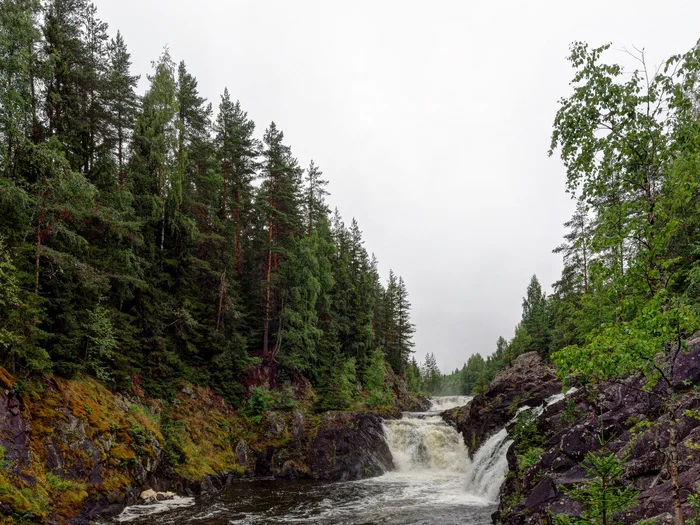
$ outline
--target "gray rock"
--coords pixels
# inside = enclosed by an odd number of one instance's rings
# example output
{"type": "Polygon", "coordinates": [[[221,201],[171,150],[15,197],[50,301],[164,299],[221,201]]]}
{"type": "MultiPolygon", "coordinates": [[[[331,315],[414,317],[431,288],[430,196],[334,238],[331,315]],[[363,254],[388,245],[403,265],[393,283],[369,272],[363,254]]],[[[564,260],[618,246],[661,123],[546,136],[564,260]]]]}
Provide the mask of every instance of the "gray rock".
{"type": "Polygon", "coordinates": [[[331,480],[355,480],[380,475],[394,468],[392,456],[384,436],[382,418],[374,414],[365,413],[329,412],[324,415],[316,437],[310,446],[309,455],[312,476],[318,479],[331,480]]]}

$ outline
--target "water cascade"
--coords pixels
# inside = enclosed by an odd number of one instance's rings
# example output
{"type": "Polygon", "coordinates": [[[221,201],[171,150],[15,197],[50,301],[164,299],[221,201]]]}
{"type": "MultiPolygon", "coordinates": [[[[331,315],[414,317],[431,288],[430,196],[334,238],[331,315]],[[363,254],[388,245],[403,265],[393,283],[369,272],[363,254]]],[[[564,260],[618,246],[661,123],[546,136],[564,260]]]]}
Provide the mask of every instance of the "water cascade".
{"type": "Polygon", "coordinates": [[[497,501],[499,490],[507,470],[506,454],[511,442],[507,437],[507,431],[503,429],[485,442],[470,461],[467,449],[460,434],[440,418],[439,412],[466,404],[473,398],[465,396],[443,397],[433,398],[430,412],[405,413],[402,419],[385,421],[385,430],[388,443],[399,475],[411,473],[427,479],[451,480],[450,486],[456,491],[455,496],[459,495],[465,499],[484,503],[497,501]]]}
{"type": "Polygon", "coordinates": [[[466,477],[466,488],[467,492],[490,501],[497,501],[499,492],[508,467],[506,454],[511,443],[505,428],[489,438],[478,450],[473,458],[471,466],[466,477]]]}

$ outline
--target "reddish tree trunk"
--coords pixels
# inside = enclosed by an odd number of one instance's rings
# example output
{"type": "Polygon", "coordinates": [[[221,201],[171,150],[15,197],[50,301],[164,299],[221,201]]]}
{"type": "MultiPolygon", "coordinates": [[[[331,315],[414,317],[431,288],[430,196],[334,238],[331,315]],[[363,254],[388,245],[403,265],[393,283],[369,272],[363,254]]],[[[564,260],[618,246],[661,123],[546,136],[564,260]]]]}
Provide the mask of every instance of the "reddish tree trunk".
{"type": "Polygon", "coordinates": [[[225,279],[226,271],[224,270],[221,277],[219,296],[218,313],[217,315],[216,330],[220,330],[221,323],[223,304],[224,297],[225,291],[225,279]]]}
{"type": "Polygon", "coordinates": [[[241,236],[240,205],[240,199],[237,195],[236,201],[235,220],[234,232],[235,242],[236,255],[237,269],[237,277],[239,282],[243,281],[242,280],[242,263],[241,236]]]}
{"type": "Polygon", "coordinates": [[[268,239],[269,244],[268,251],[268,257],[266,279],[266,295],[265,312],[264,325],[263,348],[263,356],[267,358],[268,356],[269,335],[270,315],[270,289],[271,281],[272,259],[272,241],[273,237],[272,232],[272,223],[270,222],[268,226],[268,232],[269,230],[268,239]]]}
{"type": "Polygon", "coordinates": [[[39,293],[39,283],[40,261],[40,254],[43,238],[42,228],[46,212],[45,210],[42,210],[39,216],[37,225],[36,244],[35,269],[35,288],[34,292],[37,297],[39,293]]]}
{"type": "Polygon", "coordinates": [[[675,410],[670,411],[669,432],[669,449],[668,466],[672,487],[672,498],[674,514],[674,525],[684,525],[684,518],[680,494],[677,449],[678,445],[677,430],[677,422],[675,418],[675,410]]]}

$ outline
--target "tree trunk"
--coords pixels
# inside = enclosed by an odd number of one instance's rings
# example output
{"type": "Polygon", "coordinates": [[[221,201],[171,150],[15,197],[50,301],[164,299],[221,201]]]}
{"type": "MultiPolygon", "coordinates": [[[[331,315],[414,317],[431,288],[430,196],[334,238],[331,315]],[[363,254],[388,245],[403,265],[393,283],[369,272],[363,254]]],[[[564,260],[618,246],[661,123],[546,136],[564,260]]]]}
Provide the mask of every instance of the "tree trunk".
{"type": "Polygon", "coordinates": [[[36,245],[35,268],[35,288],[34,292],[37,297],[39,293],[39,283],[40,261],[40,253],[42,242],[42,238],[43,236],[41,232],[44,216],[45,218],[45,211],[42,211],[40,214],[37,226],[36,245]]]}
{"type": "Polygon", "coordinates": [[[236,195],[236,207],[234,215],[234,238],[236,254],[237,272],[237,276],[239,284],[242,280],[242,266],[241,233],[240,210],[241,202],[240,195],[236,195]]]}
{"type": "Polygon", "coordinates": [[[219,298],[217,319],[216,326],[216,331],[220,330],[223,305],[223,301],[225,292],[226,278],[226,270],[224,270],[221,277],[220,285],[219,298]]]}
{"type": "Polygon", "coordinates": [[[162,170],[160,166],[158,169],[158,178],[159,194],[159,198],[162,210],[161,217],[161,226],[160,247],[160,251],[163,251],[164,245],[165,223],[165,205],[163,191],[163,183],[162,170]]]}
{"type": "MultiPolygon", "coordinates": [[[[36,99],[34,82],[33,69],[33,63],[31,64],[30,71],[30,77],[29,81],[30,85],[31,102],[32,112],[33,138],[34,145],[39,143],[37,115],[36,114],[36,99]]],[[[30,60],[33,62],[33,45],[31,39],[28,43],[28,48],[30,56],[30,60]]]]}
{"type": "Polygon", "coordinates": [[[118,111],[118,124],[117,128],[118,146],[118,164],[119,174],[118,178],[120,186],[123,185],[124,180],[123,157],[123,132],[122,119],[121,108],[118,111]]]}
{"type": "Polygon", "coordinates": [[[263,356],[268,357],[269,332],[270,318],[270,289],[271,281],[272,259],[272,225],[271,221],[268,225],[268,243],[269,241],[266,281],[266,295],[265,312],[264,325],[263,348],[263,356]]]}
{"type": "MultiPolygon", "coordinates": [[[[183,159],[184,151],[184,142],[183,131],[181,130],[179,134],[178,141],[178,166],[179,186],[177,198],[178,200],[178,211],[181,211],[183,189],[184,185],[184,157],[183,159]]],[[[184,126],[184,122],[182,125],[184,126]]]]}

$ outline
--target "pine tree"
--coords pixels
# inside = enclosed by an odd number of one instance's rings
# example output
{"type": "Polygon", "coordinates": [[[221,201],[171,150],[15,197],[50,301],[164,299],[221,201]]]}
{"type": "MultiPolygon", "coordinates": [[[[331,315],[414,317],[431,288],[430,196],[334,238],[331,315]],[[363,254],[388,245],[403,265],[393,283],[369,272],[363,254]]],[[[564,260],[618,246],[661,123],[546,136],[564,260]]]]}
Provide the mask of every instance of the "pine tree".
{"type": "Polygon", "coordinates": [[[561,514],[554,516],[554,523],[558,525],[614,525],[623,523],[616,518],[617,514],[634,506],[639,492],[629,486],[625,486],[622,481],[622,476],[624,472],[624,463],[613,453],[607,453],[602,450],[598,453],[589,452],[586,456],[583,465],[590,479],[579,486],[564,490],[569,497],[582,504],[584,509],[580,516],[576,518],[561,514]]]}
{"type": "Polygon", "coordinates": [[[322,173],[312,160],[305,174],[305,178],[304,201],[307,231],[310,236],[318,223],[321,219],[327,219],[330,210],[325,203],[325,196],[329,195],[325,187],[329,183],[322,178],[322,173]]]}
{"type": "MultiPolygon", "coordinates": [[[[274,353],[270,346],[271,335],[279,334],[279,326],[275,328],[271,327],[272,323],[279,320],[279,314],[281,307],[279,292],[276,282],[281,262],[285,252],[289,247],[294,234],[299,233],[301,222],[300,207],[301,173],[296,160],[292,156],[290,148],[283,143],[284,135],[273,122],[265,132],[264,141],[265,146],[264,150],[263,183],[261,190],[264,196],[267,231],[267,261],[264,279],[265,296],[263,323],[263,356],[269,359],[274,353]]],[[[275,347],[280,343],[278,337],[275,347]]]]}
{"type": "Polygon", "coordinates": [[[178,111],[177,96],[177,86],[174,74],[175,67],[166,48],[158,62],[153,64],[154,74],[148,77],[151,86],[143,98],[141,113],[138,117],[134,139],[134,153],[132,161],[132,170],[134,174],[134,189],[139,198],[138,206],[143,210],[143,214],[148,220],[152,229],[150,238],[155,239],[160,251],[164,248],[166,232],[166,212],[169,208],[171,214],[174,207],[168,205],[178,200],[180,193],[180,180],[177,170],[177,129],[175,119],[178,111]]]}
{"type": "Polygon", "coordinates": [[[522,327],[532,339],[527,349],[536,351],[546,357],[549,348],[550,332],[550,314],[546,296],[542,289],[537,277],[533,275],[527,289],[526,296],[523,300],[522,327]]]}
{"type": "Polygon", "coordinates": [[[399,277],[396,289],[396,314],[397,346],[399,359],[397,372],[403,373],[405,365],[408,361],[414,345],[412,338],[415,328],[410,319],[410,303],[408,300],[408,292],[403,278],[399,277]]]}
{"type": "Polygon", "coordinates": [[[35,83],[34,74],[36,58],[35,44],[40,35],[36,25],[39,8],[39,1],[29,0],[0,2],[0,136],[2,140],[0,147],[0,165],[6,175],[16,174],[15,157],[28,139],[38,134],[35,104],[35,83]]]}
{"type": "Polygon", "coordinates": [[[107,143],[107,147],[116,154],[119,184],[123,184],[126,174],[127,153],[129,148],[129,143],[136,121],[136,117],[139,106],[139,99],[135,91],[140,76],[131,74],[131,58],[121,33],[117,32],[116,37],[108,44],[109,68],[107,73],[105,103],[109,109],[107,143]]]}
{"type": "Polygon", "coordinates": [[[241,282],[243,278],[243,222],[249,212],[252,193],[252,182],[259,167],[260,143],[253,135],[256,126],[242,109],[239,102],[232,103],[227,89],[225,89],[219,107],[219,111],[214,128],[216,135],[217,156],[220,162],[222,201],[221,211],[226,221],[231,223],[231,228],[235,255],[237,280],[241,282]]]}

